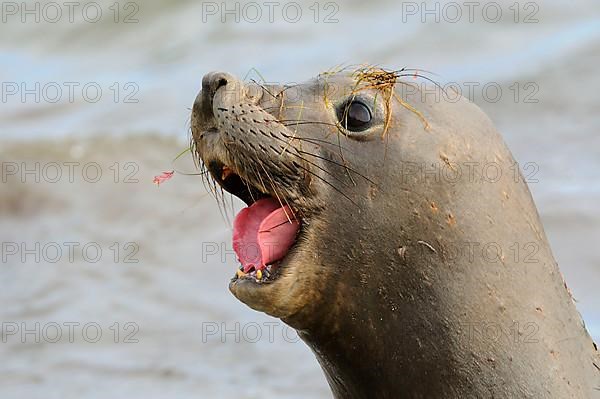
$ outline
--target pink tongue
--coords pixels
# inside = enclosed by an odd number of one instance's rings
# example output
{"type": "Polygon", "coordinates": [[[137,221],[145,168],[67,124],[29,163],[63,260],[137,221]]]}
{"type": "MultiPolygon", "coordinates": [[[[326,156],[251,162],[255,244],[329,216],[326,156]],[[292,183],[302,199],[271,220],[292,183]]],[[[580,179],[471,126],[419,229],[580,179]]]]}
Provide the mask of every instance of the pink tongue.
{"type": "Polygon", "coordinates": [[[287,217],[294,218],[289,206],[281,207],[278,201],[272,198],[266,198],[255,202],[249,207],[242,209],[235,218],[233,226],[233,247],[243,267],[243,271],[247,273],[253,268],[261,271],[265,266],[283,258],[294,242],[299,228],[299,222],[293,218],[291,224],[287,217]]]}

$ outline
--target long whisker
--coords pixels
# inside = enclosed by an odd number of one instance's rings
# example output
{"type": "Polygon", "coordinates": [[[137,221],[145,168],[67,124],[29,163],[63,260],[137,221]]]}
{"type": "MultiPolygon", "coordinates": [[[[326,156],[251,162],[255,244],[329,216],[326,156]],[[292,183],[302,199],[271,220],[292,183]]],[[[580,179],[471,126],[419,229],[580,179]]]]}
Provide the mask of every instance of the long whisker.
{"type": "Polygon", "coordinates": [[[266,92],[274,98],[277,98],[276,95],[275,95],[270,91],[262,84],[257,82],[255,79],[251,79],[251,83],[252,82],[259,86],[266,92]]]}
{"type": "MultiPolygon", "coordinates": [[[[283,149],[282,154],[285,152],[291,143],[293,139],[294,138],[295,138],[297,134],[297,130],[298,124],[293,125],[296,127],[292,135],[292,138],[291,136],[283,149]]],[[[301,105],[301,107],[299,112],[297,120],[299,121],[303,111],[304,111],[303,104],[304,106],[304,102],[302,100],[301,105]]]]}
{"type": "Polygon", "coordinates": [[[175,172],[180,175],[189,176],[200,176],[208,174],[210,172],[206,171],[197,173],[190,173],[182,172],[176,169],[175,168],[175,172]]]}
{"type": "MultiPolygon", "coordinates": [[[[277,198],[280,204],[283,209],[286,216],[286,217],[291,224],[293,222],[292,221],[288,214],[276,189],[273,180],[264,166],[262,162],[259,163],[259,164],[269,179],[270,183],[277,198]]],[[[284,200],[286,203],[287,207],[291,210],[293,218],[296,219],[295,214],[294,216],[293,211],[288,202],[286,198],[284,196],[284,200]]]]}
{"type": "Polygon", "coordinates": [[[328,122],[308,121],[292,121],[294,122],[288,121],[277,121],[286,127],[293,126],[307,125],[311,124],[316,125],[321,125],[332,126],[337,128],[337,125],[333,123],[328,122]]]}
{"type": "Polygon", "coordinates": [[[262,191],[264,192],[267,192],[268,190],[265,185],[261,175],[255,167],[254,167],[257,162],[254,162],[253,164],[253,168],[255,176],[258,177],[258,181],[259,180],[262,187],[262,191]]]}
{"type": "MultiPolygon", "coordinates": [[[[356,183],[352,177],[348,170],[347,163],[344,157],[341,142],[341,129],[336,124],[337,132],[337,138],[339,155],[341,159],[344,164],[344,167],[349,178],[356,187],[356,183]]],[[[345,115],[343,120],[346,120],[347,116],[346,117],[345,115]]],[[[346,115],[347,113],[347,108],[345,111],[346,115]]],[[[352,102],[354,100],[354,96],[353,94],[353,98],[352,102]]]]}
{"type": "MultiPolygon", "coordinates": [[[[263,107],[262,109],[270,113],[269,110],[280,110],[281,108],[281,106],[274,106],[270,107],[263,107]]],[[[288,109],[294,109],[303,108],[299,105],[287,105],[283,108],[288,109]]],[[[308,110],[316,110],[316,108],[308,107],[302,107],[308,110]]]]}
{"type": "MultiPolygon", "coordinates": [[[[294,147],[292,147],[295,152],[285,151],[289,154],[297,157],[310,164],[314,166],[331,176],[342,184],[346,185],[346,183],[341,180],[330,172],[316,164],[299,155],[299,153],[302,153],[326,160],[335,164],[339,166],[346,167],[345,165],[334,162],[336,161],[329,160],[308,152],[302,150],[294,147]]],[[[275,138],[283,142],[286,142],[280,138],[273,136],[275,138]]],[[[352,170],[355,173],[362,176],[359,172],[352,170]]]]}
{"type": "Polygon", "coordinates": [[[434,80],[423,75],[418,74],[414,73],[416,74],[403,74],[397,75],[398,78],[405,77],[418,77],[428,81],[432,83],[437,87],[447,96],[447,94],[443,87],[437,82],[434,80]]]}
{"type": "Polygon", "coordinates": [[[289,89],[294,88],[300,86],[300,84],[293,84],[291,85],[287,85],[276,95],[278,96],[282,94],[289,89]]]}
{"type": "MultiPolygon", "coordinates": [[[[304,141],[320,146],[320,143],[327,144],[333,146],[338,147],[338,145],[334,143],[330,142],[326,140],[311,138],[294,137],[294,140],[304,141]]],[[[346,151],[352,154],[356,154],[355,153],[347,148],[343,147],[341,147],[346,151]]],[[[291,136],[287,135],[286,135],[282,133],[282,135],[286,138],[291,138],[291,136]]]]}
{"type": "Polygon", "coordinates": [[[325,179],[315,173],[304,167],[300,165],[296,165],[298,166],[302,169],[304,170],[311,175],[322,181],[344,197],[354,205],[359,208],[359,205],[355,202],[342,191],[339,189],[334,185],[325,179]]]}
{"type": "Polygon", "coordinates": [[[320,159],[334,164],[338,166],[343,167],[352,172],[363,178],[373,184],[377,186],[378,186],[374,181],[357,171],[351,168],[348,168],[348,166],[337,162],[327,158],[311,153],[305,151],[297,150],[300,153],[315,157],[320,159]]]}
{"type": "Polygon", "coordinates": [[[303,161],[317,168],[333,178],[337,181],[344,185],[344,186],[349,187],[349,185],[338,177],[333,174],[320,166],[311,161],[310,161],[303,157],[297,154],[292,154],[294,155],[303,161]]]}
{"type": "Polygon", "coordinates": [[[409,71],[424,72],[432,75],[439,76],[441,76],[440,75],[434,72],[428,70],[417,68],[401,68],[401,69],[393,71],[390,72],[397,75],[402,73],[403,72],[409,71]]]}
{"type": "Polygon", "coordinates": [[[229,217],[229,215],[227,211],[227,206],[225,198],[225,192],[222,186],[218,186],[220,187],[221,199],[221,203],[223,207],[223,212],[225,216],[226,222],[229,225],[231,225],[231,221],[229,217]]]}
{"type": "MultiPolygon", "coordinates": [[[[250,195],[251,199],[253,203],[256,202],[256,199],[255,199],[250,185],[247,179],[241,179],[245,185],[250,195]]],[[[236,164],[236,168],[237,170],[241,170],[241,169],[237,163],[236,161],[233,162],[236,164]]]]}
{"type": "Polygon", "coordinates": [[[218,195],[217,184],[215,180],[211,178],[212,183],[213,187],[213,191],[215,199],[218,205],[218,208],[222,218],[226,221],[227,224],[229,224],[229,220],[228,219],[224,213],[222,207],[221,209],[221,204],[219,200],[218,195]]]}

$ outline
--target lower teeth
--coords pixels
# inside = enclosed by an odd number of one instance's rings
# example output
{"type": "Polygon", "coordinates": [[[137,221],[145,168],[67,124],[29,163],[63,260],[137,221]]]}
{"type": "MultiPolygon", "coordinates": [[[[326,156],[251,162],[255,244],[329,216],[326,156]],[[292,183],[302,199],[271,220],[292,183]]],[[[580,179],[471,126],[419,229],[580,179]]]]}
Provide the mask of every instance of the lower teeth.
{"type": "Polygon", "coordinates": [[[253,277],[255,280],[260,281],[264,279],[269,279],[272,274],[274,265],[268,265],[263,269],[255,269],[247,273],[243,272],[243,267],[241,264],[239,268],[236,272],[237,277],[240,278],[249,277],[253,277]]]}

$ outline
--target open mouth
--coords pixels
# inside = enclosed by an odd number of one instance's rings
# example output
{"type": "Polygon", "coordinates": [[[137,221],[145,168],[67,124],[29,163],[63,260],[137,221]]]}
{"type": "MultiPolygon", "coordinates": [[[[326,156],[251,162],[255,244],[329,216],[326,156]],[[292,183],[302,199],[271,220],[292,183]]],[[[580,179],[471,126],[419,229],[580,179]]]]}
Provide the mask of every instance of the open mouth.
{"type": "Polygon", "coordinates": [[[211,174],[223,189],[244,201],[248,207],[241,210],[235,217],[233,225],[233,248],[240,263],[239,268],[234,279],[248,279],[258,283],[270,282],[275,280],[278,276],[282,262],[297,240],[301,224],[292,208],[281,198],[262,191],[238,174],[230,167],[219,161],[211,161],[207,166],[211,174]]]}

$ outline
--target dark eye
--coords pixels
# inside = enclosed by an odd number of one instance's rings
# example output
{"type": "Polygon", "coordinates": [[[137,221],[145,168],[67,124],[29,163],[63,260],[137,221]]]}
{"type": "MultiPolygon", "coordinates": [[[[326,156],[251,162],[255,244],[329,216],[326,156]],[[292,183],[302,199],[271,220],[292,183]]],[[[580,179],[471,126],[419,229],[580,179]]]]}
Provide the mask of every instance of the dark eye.
{"type": "Polygon", "coordinates": [[[366,129],[369,127],[372,117],[369,107],[362,102],[357,100],[354,100],[341,107],[340,112],[339,119],[343,127],[350,131],[358,132],[366,129]]]}

